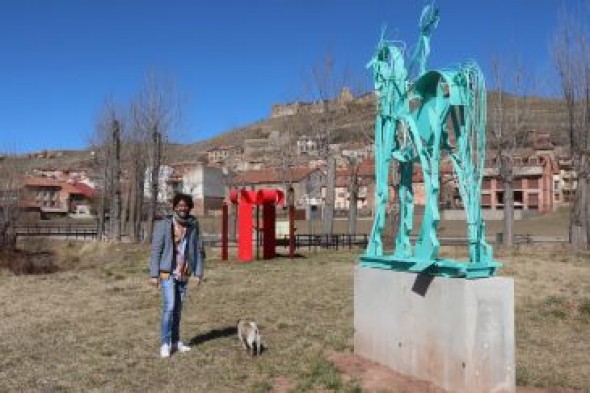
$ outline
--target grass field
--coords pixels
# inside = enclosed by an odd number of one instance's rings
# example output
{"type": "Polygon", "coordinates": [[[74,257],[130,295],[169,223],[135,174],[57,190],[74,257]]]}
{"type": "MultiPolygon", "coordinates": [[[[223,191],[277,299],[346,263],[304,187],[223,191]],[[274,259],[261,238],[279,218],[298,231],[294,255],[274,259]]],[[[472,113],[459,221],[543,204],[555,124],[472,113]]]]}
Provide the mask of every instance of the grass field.
{"type": "MultiPolygon", "coordinates": [[[[514,234],[559,237],[566,239],[568,234],[569,212],[568,208],[560,208],[554,212],[529,216],[514,222],[514,234]]],[[[467,232],[466,220],[440,220],[438,230],[439,237],[465,237],[467,232]]],[[[322,234],[323,222],[319,220],[300,220],[295,223],[297,234],[322,234]]],[[[220,233],[221,223],[221,217],[199,217],[203,230],[207,233],[220,233]]],[[[488,237],[495,238],[496,234],[503,231],[503,220],[486,220],[486,233],[488,237]]],[[[357,233],[370,233],[373,221],[372,217],[360,217],[357,221],[357,233]]],[[[344,218],[334,219],[334,233],[348,233],[348,220],[344,218]]],[[[421,215],[415,218],[413,234],[418,234],[421,222],[421,215]]]]}
{"type": "MultiPolygon", "coordinates": [[[[207,264],[205,284],[189,293],[183,318],[182,337],[194,347],[191,352],[163,360],[158,357],[160,293],[147,285],[147,249],[141,246],[69,242],[49,243],[58,272],[42,275],[14,275],[6,269],[0,269],[0,391],[77,392],[172,392],[187,391],[210,392],[269,392],[287,386],[293,392],[316,391],[361,392],[360,381],[343,378],[329,359],[329,353],[352,351],[353,323],[353,267],[357,257],[350,253],[317,253],[295,260],[283,259],[245,264],[223,262],[213,258],[207,264]],[[240,347],[234,331],[236,319],[247,315],[259,321],[268,348],[259,359],[252,360],[240,347]]],[[[499,253],[498,259],[507,264],[500,274],[514,276],[516,283],[517,382],[520,386],[590,388],[590,263],[588,255],[570,253],[566,250],[521,250],[499,253]]],[[[462,251],[447,249],[447,255],[459,257],[462,251]]]]}

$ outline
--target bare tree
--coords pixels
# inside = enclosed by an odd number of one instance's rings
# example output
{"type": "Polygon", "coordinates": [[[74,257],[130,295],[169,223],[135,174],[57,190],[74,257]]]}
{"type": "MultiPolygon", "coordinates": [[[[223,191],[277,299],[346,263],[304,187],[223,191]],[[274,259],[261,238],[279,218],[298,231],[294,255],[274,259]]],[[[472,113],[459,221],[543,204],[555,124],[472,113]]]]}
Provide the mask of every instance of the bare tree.
{"type": "Polygon", "coordinates": [[[558,72],[560,88],[564,99],[567,112],[570,150],[573,162],[573,167],[577,174],[577,184],[570,212],[570,223],[569,228],[570,242],[576,249],[587,249],[590,245],[590,192],[588,183],[590,174],[590,148],[589,144],[590,124],[590,43],[588,27],[585,21],[589,19],[588,9],[571,9],[565,9],[554,37],[553,46],[553,56],[555,65],[558,72]]]}
{"type": "Polygon", "coordinates": [[[99,182],[100,192],[98,209],[97,236],[97,240],[102,240],[105,234],[106,217],[107,207],[108,206],[110,220],[109,231],[109,238],[112,238],[114,229],[112,220],[114,211],[110,211],[114,206],[112,203],[115,187],[113,186],[121,180],[115,172],[114,167],[116,164],[114,158],[115,151],[114,146],[114,125],[119,123],[117,119],[121,117],[121,110],[114,103],[111,99],[107,99],[104,104],[93,134],[90,138],[90,144],[95,152],[95,163],[97,171],[100,175],[99,182]]]}
{"type": "Polygon", "coordinates": [[[131,105],[130,111],[131,121],[131,125],[125,137],[126,145],[126,171],[128,179],[128,205],[127,230],[129,237],[132,242],[137,243],[141,241],[144,204],[144,190],[145,176],[148,165],[148,160],[145,152],[148,150],[149,140],[146,140],[145,133],[139,128],[137,118],[138,114],[136,105],[131,105]]]}
{"type": "Polygon", "coordinates": [[[526,137],[525,130],[526,121],[530,114],[530,97],[527,93],[528,86],[527,73],[521,65],[517,64],[510,68],[510,73],[503,69],[499,60],[495,59],[492,63],[492,71],[494,86],[494,94],[490,104],[492,121],[491,128],[495,153],[495,162],[503,188],[503,244],[509,247],[513,245],[514,231],[514,209],[513,182],[515,174],[513,157],[517,149],[523,146],[526,137]],[[507,87],[510,83],[513,93],[508,93],[507,87]]]}
{"type": "Polygon", "coordinates": [[[147,231],[144,241],[150,241],[152,236],[154,220],[156,216],[159,193],[160,169],[164,153],[163,149],[170,136],[171,131],[178,123],[180,119],[180,107],[174,84],[171,80],[165,80],[150,73],[134,104],[133,118],[134,127],[138,130],[138,134],[143,135],[151,140],[151,146],[149,150],[149,166],[150,180],[149,184],[150,196],[147,215],[147,231]]]}
{"type": "Polygon", "coordinates": [[[348,235],[356,235],[356,228],[358,212],[359,178],[358,180],[359,162],[356,157],[348,157],[349,170],[350,174],[350,180],[348,189],[349,193],[349,200],[348,223],[348,235]]]}
{"type": "Polygon", "coordinates": [[[159,186],[162,149],[162,135],[156,124],[153,128],[152,133],[152,158],[150,168],[151,168],[150,191],[151,196],[148,213],[147,230],[147,239],[151,239],[153,232],[154,224],[154,220],[156,216],[157,207],[159,192],[159,186]]]}
{"type": "Polygon", "coordinates": [[[15,159],[7,154],[0,154],[0,251],[8,251],[16,249],[16,225],[21,212],[22,186],[23,182],[18,170],[15,159]]]}
{"type": "Polygon", "coordinates": [[[228,207],[228,238],[232,241],[236,241],[237,217],[237,206],[231,202],[229,197],[232,190],[237,188],[235,182],[236,174],[229,165],[225,165],[222,169],[225,186],[225,194],[226,198],[225,201],[228,207]]]}
{"type": "Polygon", "coordinates": [[[333,235],[334,203],[335,205],[335,188],[336,166],[336,159],[332,154],[328,158],[325,202],[324,205],[323,230],[323,234],[328,235],[333,235]]]}
{"type": "Polygon", "coordinates": [[[336,162],[335,157],[331,154],[329,146],[333,141],[332,135],[336,127],[338,117],[346,107],[339,99],[340,94],[350,83],[351,79],[350,74],[345,71],[338,73],[333,56],[328,52],[322,61],[312,67],[306,82],[308,93],[307,95],[313,98],[314,104],[311,109],[320,112],[315,116],[311,116],[310,129],[314,135],[322,138],[326,143],[321,155],[327,162],[326,191],[323,213],[323,233],[330,236],[333,232],[333,223],[335,199],[335,192],[336,162]]]}
{"type": "Polygon", "coordinates": [[[119,242],[121,241],[121,211],[122,207],[121,196],[121,123],[117,120],[113,120],[111,126],[111,133],[110,150],[112,163],[109,165],[112,172],[109,176],[110,182],[110,193],[111,197],[110,216],[110,239],[119,242]]]}

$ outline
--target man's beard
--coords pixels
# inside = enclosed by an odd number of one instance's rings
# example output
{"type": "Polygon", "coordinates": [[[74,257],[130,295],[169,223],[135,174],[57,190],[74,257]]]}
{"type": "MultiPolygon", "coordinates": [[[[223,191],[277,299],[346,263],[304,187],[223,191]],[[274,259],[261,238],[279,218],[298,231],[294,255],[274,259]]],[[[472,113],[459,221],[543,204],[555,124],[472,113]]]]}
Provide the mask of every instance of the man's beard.
{"type": "Polygon", "coordinates": [[[173,217],[175,221],[179,224],[183,226],[186,226],[188,223],[190,219],[190,215],[189,217],[188,213],[184,213],[184,217],[182,217],[179,213],[175,211],[173,214],[173,217]]]}

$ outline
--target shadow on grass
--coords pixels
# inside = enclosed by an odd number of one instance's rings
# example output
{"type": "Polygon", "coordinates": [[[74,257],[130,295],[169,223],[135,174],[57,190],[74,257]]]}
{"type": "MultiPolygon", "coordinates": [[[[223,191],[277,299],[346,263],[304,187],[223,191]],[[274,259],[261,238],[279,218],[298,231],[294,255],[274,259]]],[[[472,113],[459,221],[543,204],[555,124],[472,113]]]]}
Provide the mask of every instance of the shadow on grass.
{"type": "Polygon", "coordinates": [[[214,329],[204,334],[197,335],[190,339],[188,346],[196,346],[212,340],[233,336],[237,335],[237,330],[236,326],[229,326],[219,329],[214,329]]]}
{"type": "MultiPolygon", "coordinates": [[[[276,258],[287,259],[289,259],[290,258],[288,253],[285,254],[281,253],[276,253],[276,258]]],[[[299,253],[294,253],[293,258],[294,259],[299,259],[304,258],[302,259],[306,259],[308,258],[304,255],[299,253]]]]}

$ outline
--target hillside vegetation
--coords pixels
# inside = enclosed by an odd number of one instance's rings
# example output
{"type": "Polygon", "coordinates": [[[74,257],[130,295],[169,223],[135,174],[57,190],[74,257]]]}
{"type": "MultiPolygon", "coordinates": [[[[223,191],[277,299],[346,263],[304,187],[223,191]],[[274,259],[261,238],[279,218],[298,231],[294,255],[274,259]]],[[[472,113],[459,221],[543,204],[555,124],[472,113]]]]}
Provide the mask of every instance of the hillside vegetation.
{"type": "MultiPolygon", "coordinates": [[[[314,113],[300,113],[296,115],[265,119],[233,129],[206,140],[188,144],[171,143],[167,145],[165,156],[167,162],[193,161],[203,157],[208,149],[221,145],[232,145],[243,146],[246,139],[265,138],[273,131],[278,131],[281,138],[291,140],[301,135],[312,135],[330,130],[330,143],[357,142],[372,143],[372,138],[376,108],[373,102],[366,102],[353,101],[337,111],[328,114],[314,113]]],[[[567,121],[565,109],[562,101],[554,99],[536,97],[529,100],[530,106],[527,110],[526,130],[548,131],[557,145],[567,145],[567,121]]],[[[50,167],[58,169],[67,169],[92,167],[93,159],[89,149],[82,151],[63,151],[61,156],[52,158],[33,158],[21,156],[21,167],[28,169],[35,167],[50,167]]],[[[493,122],[495,114],[491,111],[497,96],[491,91],[488,95],[488,129],[493,122]]],[[[507,107],[512,108],[511,102],[514,98],[507,97],[507,107]]],[[[506,115],[512,116],[510,109],[506,115]]]]}

